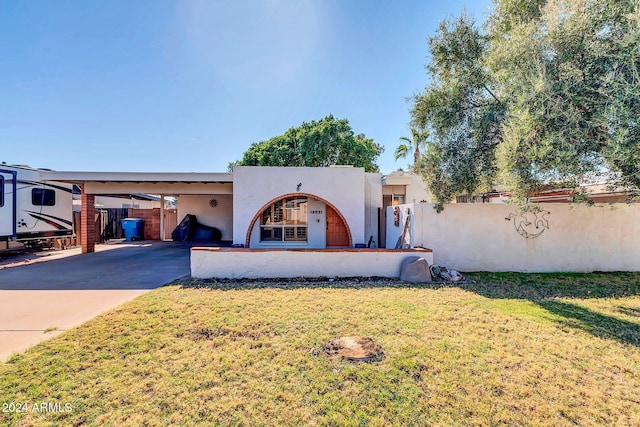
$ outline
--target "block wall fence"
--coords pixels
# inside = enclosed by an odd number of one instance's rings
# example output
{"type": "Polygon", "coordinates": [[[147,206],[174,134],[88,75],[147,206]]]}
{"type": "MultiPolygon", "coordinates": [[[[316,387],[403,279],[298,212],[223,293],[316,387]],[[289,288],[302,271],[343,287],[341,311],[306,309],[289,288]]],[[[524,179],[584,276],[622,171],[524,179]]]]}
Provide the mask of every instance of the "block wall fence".
{"type": "Polygon", "coordinates": [[[437,213],[429,203],[399,205],[400,225],[394,225],[393,206],[387,209],[387,247],[394,247],[402,232],[404,221],[410,216],[410,239],[413,245],[433,250],[435,264],[464,271],[573,272],[612,271],[640,271],[640,204],[628,204],[622,203],[591,206],[553,203],[533,204],[539,212],[520,213],[516,205],[504,204],[448,204],[441,213],[437,213]]]}

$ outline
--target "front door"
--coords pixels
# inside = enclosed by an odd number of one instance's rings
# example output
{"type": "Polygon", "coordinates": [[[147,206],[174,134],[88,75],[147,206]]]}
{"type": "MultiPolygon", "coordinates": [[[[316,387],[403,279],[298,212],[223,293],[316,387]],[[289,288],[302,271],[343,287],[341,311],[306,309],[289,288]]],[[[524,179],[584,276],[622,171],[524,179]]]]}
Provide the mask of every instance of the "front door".
{"type": "Polygon", "coordinates": [[[326,208],[326,247],[349,247],[349,239],[346,227],[342,218],[338,215],[334,209],[327,205],[326,208]]]}

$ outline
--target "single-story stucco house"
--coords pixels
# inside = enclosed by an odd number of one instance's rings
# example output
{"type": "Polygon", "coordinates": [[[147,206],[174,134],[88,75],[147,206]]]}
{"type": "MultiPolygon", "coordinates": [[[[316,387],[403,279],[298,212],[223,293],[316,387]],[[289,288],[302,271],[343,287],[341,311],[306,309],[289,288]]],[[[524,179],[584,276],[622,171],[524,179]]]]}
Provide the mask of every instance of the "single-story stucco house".
{"type": "MultiPolygon", "coordinates": [[[[200,223],[217,228],[221,231],[223,240],[248,248],[305,248],[310,249],[368,247],[375,248],[385,247],[385,207],[410,202],[426,201],[430,198],[419,177],[403,172],[395,172],[387,176],[377,173],[366,173],[363,168],[348,166],[327,167],[235,167],[232,173],[161,173],[119,172],[76,172],[52,171],[43,173],[43,179],[78,184],[82,189],[82,210],[91,218],[90,211],[94,209],[96,194],[124,194],[143,193],[177,197],[178,219],[190,214],[195,215],[200,223]]],[[[93,244],[88,223],[86,239],[82,239],[85,252],[93,252],[93,244]]]]}
{"type": "MultiPolygon", "coordinates": [[[[260,261],[261,265],[274,266],[271,274],[263,267],[255,275],[333,275],[362,274],[396,276],[399,263],[408,254],[382,250],[386,245],[387,207],[409,202],[427,201],[429,197],[420,178],[404,172],[398,172],[385,176],[352,166],[326,167],[235,167],[232,173],[156,173],[124,172],[75,172],[53,171],[42,173],[42,179],[77,184],[82,190],[81,240],[84,254],[95,250],[95,224],[89,219],[94,218],[96,196],[102,194],[127,194],[142,193],[159,195],[164,210],[164,196],[176,197],[178,218],[194,214],[200,224],[217,228],[221,233],[221,240],[234,248],[217,249],[216,258],[223,260],[210,270],[220,271],[221,265],[228,268],[228,276],[248,276],[249,272],[239,272],[240,266],[260,261]],[[285,268],[292,257],[308,257],[310,261],[297,260],[297,269],[285,268]],[[375,265],[386,265],[386,270],[370,270],[375,265]],[[381,257],[394,257],[393,261],[381,262],[381,257]],[[222,259],[223,253],[232,254],[230,259],[222,259]],[[357,249],[366,249],[368,253],[359,255],[357,249]],[[329,269],[345,262],[344,268],[329,269]],[[328,258],[318,263],[318,256],[328,258]],[[296,252],[283,255],[283,250],[296,252]],[[251,261],[241,258],[251,256],[251,261]],[[365,262],[362,257],[372,258],[365,262]]],[[[194,271],[194,253],[192,249],[192,275],[194,271]]],[[[160,235],[164,240],[170,236],[160,235]]]]}

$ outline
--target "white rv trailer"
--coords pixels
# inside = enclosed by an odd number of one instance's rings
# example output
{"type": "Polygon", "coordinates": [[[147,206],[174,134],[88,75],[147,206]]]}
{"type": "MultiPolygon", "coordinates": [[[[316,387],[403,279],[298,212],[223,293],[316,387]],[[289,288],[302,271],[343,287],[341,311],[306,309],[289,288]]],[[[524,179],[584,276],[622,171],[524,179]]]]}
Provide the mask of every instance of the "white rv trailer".
{"type": "Polygon", "coordinates": [[[19,165],[9,165],[2,163],[0,167],[0,251],[19,249],[27,245],[49,241],[54,238],[73,235],[72,198],[72,185],[53,181],[43,181],[40,176],[41,170],[19,165]]]}

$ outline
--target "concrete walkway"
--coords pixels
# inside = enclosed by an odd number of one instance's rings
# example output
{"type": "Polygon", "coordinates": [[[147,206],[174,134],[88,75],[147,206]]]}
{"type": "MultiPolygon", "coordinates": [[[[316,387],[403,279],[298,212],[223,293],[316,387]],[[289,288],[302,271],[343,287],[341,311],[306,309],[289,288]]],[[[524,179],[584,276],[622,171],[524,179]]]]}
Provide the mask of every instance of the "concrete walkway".
{"type": "Polygon", "coordinates": [[[10,258],[0,262],[0,361],[4,362],[15,352],[21,352],[37,343],[55,336],[68,329],[79,325],[106,311],[162,285],[189,274],[189,245],[170,242],[143,242],[108,245],[97,245],[95,253],[83,255],[76,249],[55,252],[48,256],[30,257],[16,256],[13,263],[10,258]]]}

